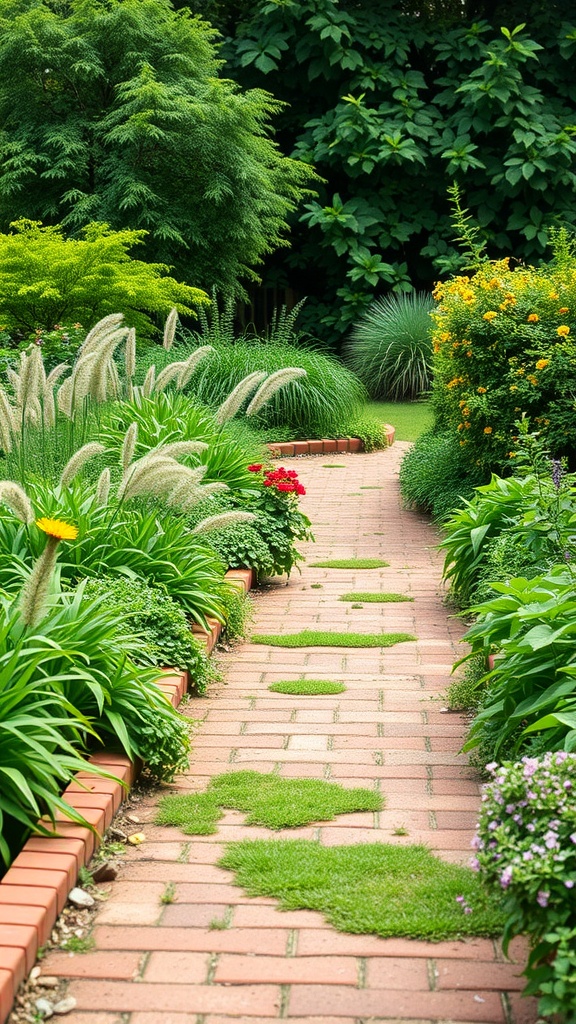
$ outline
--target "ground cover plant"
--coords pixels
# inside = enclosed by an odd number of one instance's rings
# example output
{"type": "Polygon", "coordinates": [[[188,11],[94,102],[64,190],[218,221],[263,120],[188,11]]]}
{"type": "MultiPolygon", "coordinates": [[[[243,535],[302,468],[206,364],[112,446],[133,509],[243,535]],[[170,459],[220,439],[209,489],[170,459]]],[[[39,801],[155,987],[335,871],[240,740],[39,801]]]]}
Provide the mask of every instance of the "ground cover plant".
{"type": "Polygon", "coordinates": [[[309,563],[311,567],[320,568],[349,569],[373,569],[377,568],[388,567],[390,563],[377,558],[352,558],[348,559],[336,559],[326,560],[309,563]]]}
{"type": "Polygon", "coordinates": [[[485,788],[474,845],[476,853],[474,866],[501,904],[505,915],[504,952],[513,936],[528,934],[532,948],[525,974],[528,980],[525,994],[539,995],[538,1011],[546,1017],[557,1014],[565,1021],[573,1020],[576,1010],[576,810],[574,800],[576,781],[576,755],[563,752],[548,752],[537,758],[526,756],[519,762],[490,763],[487,767],[491,779],[485,788]]]}
{"type": "Polygon", "coordinates": [[[345,788],[335,783],[318,780],[281,778],[277,775],[248,771],[228,773],[213,777],[205,793],[167,796],[160,799],[156,823],[178,826],[187,834],[210,834],[217,831],[217,822],[221,818],[223,809],[235,809],[247,813],[246,825],[263,825],[272,829],[297,828],[318,821],[332,820],[338,814],[360,811],[378,811],[385,805],[380,793],[363,788],[345,788]]]}
{"type": "Polygon", "coordinates": [[[497,902],[491,898],[478,878],[470,869],[446,863],[422,846],[402,846],[382,843],[356,844],[352,846],[324,847],[317,842],[302,840],[245,840],[228,844],[219,865],[236,872],[236,882],[251,896],[271,896],[279,900],[280,908],[285,910],[304,909],[318,910],[336,929],[354,933],[372,933],[383,937],[398,936],[436,941],[475,935],[499,935],[506,921],[497,902]]]}
{"type": "Polygon", "coordinates": [[[302,679],[300,680],[287,680],[275,682],[268,686],[269,691],[290,695],[309,696],[336,694],[346,691],[346,687],[343,683],[335,681],[323,680],[314,680],[302,679]]]}
{"type": "Polygon", "coordinates": [[[390,603],[413,602],[414,598],[407,595],[393,593],[373,592],[351,592],[343,594],[339,597],[339,601],[350,602],[377,603],[390,603]]]}
{"type": "Polygon", "coordinates": [[[304,630],[298,633],[290,634],[256,634],[251,637],[252,643],[281,647],[295,648],[312,646],[356,648],[377,647],[389,647],[401,642],[416,641],[417,637],[406,633],[390,633],[368,634],[349,632],[337,632],[304,630]]]}

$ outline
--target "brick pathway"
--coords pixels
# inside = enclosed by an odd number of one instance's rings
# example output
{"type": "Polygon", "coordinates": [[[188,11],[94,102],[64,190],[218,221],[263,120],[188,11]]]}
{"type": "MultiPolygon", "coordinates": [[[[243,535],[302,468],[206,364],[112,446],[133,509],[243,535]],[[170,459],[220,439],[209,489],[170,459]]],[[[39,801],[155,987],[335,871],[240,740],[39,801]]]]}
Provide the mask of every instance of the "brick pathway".
{"type": "MultiPolygon", "coordinates": [[[[449,619],[441,601],[438,537],[424,518],[400,508],[396,471],[404,446],[397,444],[388,451],[371,455],[308,458],[293,462],[308,490],[303,506],[313,520],[317,541],[308,551],[311,562],[329,557],[381,556],[391,563],[388,569],[360,571],[305,568],[285,586],[274,586],[256,598],[256,631],[291,632],[305,627],[343,630],[412,632],[420,639],[384,650],[285,649],[243,644],[225,657],[226,683],[191,705],[191,715],[205,719],[196,739],[190,773],[176,782],[178,791],[203,789],[211,775],[240,768],[279,772],[284,777],[329,778],[348,786],[381,787],[387,802],[384,812],[347,814],[328,824],[284,833],[334,844],[383,841],[401,844],[424,842],[446,860],[467,863],[478,804],[478,781],[458,751],[465,728],[459,716],[443,713],[438,696],[448,681],[462,629],[458,621],[449,619]],[[267,691],[271,681],[301,677],[345,680],[348,691],[335,697],[289,697],[267,691]],[[343,591],[379,589],[410,594],[415,602],[353,608],[337,598],[343,591]],[[406,837],[393,835],[399,825],[409,830],[406,837]],[[346,468],[324,468],[325,462],[344,463],[346,468]]],[[[213,1024],[266,1024],[284,1017],[314,1024],[365,1024],[369,1021],[531,1024],[537,1019],[534,1001],[521,999],[520,964],[505,963],[496,943],[488,940],[433,943],[337,933],[317,912],[278,912],[273,899],[250,899],[216,863],[224,841],[271,835],[263,828],[242,826],[242,814],[227,811],[216,836],[184,837],[175,829],[144,824],[147,842],[128,851],[120,877],[96,917],[95,950],[85,954],[51,953],[43,963],[43,973],[70,978],[68,992],[77,998],[77,1010],[66,1018],[69,1024],[213,1024]],[[166,906],[159,901],[168,881],[175,884],[176,902],[166,906]],[[210,928],[211,921],[226,918],[228,928],[210,928]]],[[[142,820],[153,820],[153,800],[139,812],[142,820]]]]}

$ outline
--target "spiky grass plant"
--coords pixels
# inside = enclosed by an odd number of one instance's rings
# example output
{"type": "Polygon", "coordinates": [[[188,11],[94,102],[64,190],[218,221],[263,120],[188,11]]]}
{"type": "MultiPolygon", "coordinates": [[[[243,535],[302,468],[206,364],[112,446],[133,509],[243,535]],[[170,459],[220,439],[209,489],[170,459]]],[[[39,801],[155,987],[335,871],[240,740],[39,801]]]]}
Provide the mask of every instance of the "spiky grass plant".
{"type": "Polygon", "coordinates": [[[433,325],[430,316],[434,303],[431,296],[423,293],[389,295],[374,302],[353,329],[350,341],[346,350],[347,363],[363,381],[372,397],[397,401],[417,398],[430,388],[432,347],[431,330],[433,325]]]}

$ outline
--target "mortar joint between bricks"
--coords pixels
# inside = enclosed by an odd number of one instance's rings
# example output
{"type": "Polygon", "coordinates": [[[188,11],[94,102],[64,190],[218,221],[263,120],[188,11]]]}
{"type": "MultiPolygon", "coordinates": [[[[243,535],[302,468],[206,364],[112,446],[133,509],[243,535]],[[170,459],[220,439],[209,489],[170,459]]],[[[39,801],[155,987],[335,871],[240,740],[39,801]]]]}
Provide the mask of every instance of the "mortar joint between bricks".
{"type": "Polygon", "coordinates": [[[232,748],[229,755],[228,762],[229,763],[231,764],[235,762],[237,758],[238,754],[238,749],[236,748],[232,748]]]}
{"type": "Polygon", "coordinates": [[[384,766],[384,753],[380,750],[376,750],[378,751],[373,751],[374,762],[376,766],[384,766]]]}
{"type": "Polygon", "coordinates": [[[340,707],[341,706],[337,705],[333,712],[333,723],[338,723],[340,720],[340,707]]]}
{"type": "Polygon", "coordinates": [[[431,830],[438,830],[438,824],[436,814],[434,810],[431,810],[428,812],[429,824],[431,830]]]}
{"type": "Polygon", "coordinates": [[[135,976],[135,981],[139,981],[143,979],[143,976],[151,956],[151,950],[143,953],[140,959],[137,970],[135,976]]]}
{"type": "Polygon", "coordinates": [[[289,720],[291,723],[296,722],[298,712],[296,708],[291,711],[289,720]]]}
{"type": "Polygon", "coordinates": [[[385,697],[385,691],[382,689],[378,691],[378,711],[384,711],[385,697]]]}
{"type": "Polygon", "coordinates": [[[290,993],[290,985],[284,984],[280,986],[280,997],[279,1018],[284,1019],[288,1017],[290,993]]]}
{"type": "Polygon", "coordinates": [[[298,931],[295,929],[290,929],[288,933],[287,941],[286,946],[286,957],[295,957],[296,955],[298,938],[298,931]]]}
{"type": "Polygon", "coordinates": [[[332,765],[328,763],[324,765],[323,773],[323,777],[325,780],[329,780],[331,778],[332,774],[332,765]]]}
{"type": "Polygon", "coordinates": [[[381,738],[385,737],[384,736],[384,727],[383,723],[379,722],[378,724],[377,722],[377,736],[381,738]]]}
{"type": "Polygon", "coordinates": [[[428,959],[426,964],[427,968],[428,983],[430,991],[436,991],[439,975],[437,964],[435,959],[428,959]]]}
{"type": "Polygon", "coordinates": [[[275,762],[272,771],[271,775],[272,774],[276,776],[279,776],[282,770],[283,763],[281,762],[275,762]]]}
{"type": "Polygon", "coordinates": [[[255,710],[256,706],[257,698],[252,696],[249,700],[249,702],[248,706],[249,710],[255,710]]]}
{"type": "Polygon", "coordinates": [[[426,710],[421,710],[421,715],[422,723],[425,724],[429,724],[429,720],[428,713],[426,710]]]}
{"type": "Polygon", "coordinates": [[[332,751],[334,748],[334,736],[330,735],[327,738],[327,750],[332,751]]]}
{"type": "Polygon", "coordinates": [[[225,928],[230,928],[232,924],[233,919],[236,907],[236,904],[229,904],[226,908],[224,912],[223,919],[225,923],[225,928]]]}
{"type": "Polygon", "coordinates": [[[367,962],[365,957],[358,957],[357,974],[357,989],[365,989],[367,981],[367,962]]]}
{"type": "Polygon", "coordinates": [[[210,955],[206,980],[206,985],[213,985],[217,966],[219,958],[219,954],[214,953],[210,955]]]}
{"type": "Polygon", "coordinates": [[[283,738],[282,745],[282,749],[286,750],[288,747],[290,739],[290,738],[289,734],[283,738]]]}
{"type": "Polygon", "coordinates": [[[429,736],[424,736],[424,740],[425,750],[428,752],[432,752],[432,748],[431,739],[429,736]]]}
{"type": "Polygon", "coordinates": [[[504,1018],[506,1024],[515,1024],[514,1016],[508,995],[506,992],[501,992],[500,994],[504,1018]]]}
{"type": "Polygon", "coordinates": [[[249,724],[245,721],[241,723],[239,733],[240,735],[244,735],[246,734],[247,724],[249,724]]]}
{"type": "Polygon", "coordinates": [[[205,1024],[206,1020],[206,1015],[204,1014],[198,1014],[196,1017],[196,1024],[205,1024]]]}
{"type": "Polygon", "coordinates": [[[191,849],[191,842],[185,842],[181,844],[181,848],[177,858],[177,863],[188,863],[191,849]]]}

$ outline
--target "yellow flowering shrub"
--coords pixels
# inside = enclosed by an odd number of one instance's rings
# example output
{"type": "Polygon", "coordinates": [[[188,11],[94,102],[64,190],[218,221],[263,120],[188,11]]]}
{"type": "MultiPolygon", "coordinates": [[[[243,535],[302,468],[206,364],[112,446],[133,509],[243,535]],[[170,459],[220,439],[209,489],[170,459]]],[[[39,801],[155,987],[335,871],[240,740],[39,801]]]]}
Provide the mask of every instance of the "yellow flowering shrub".
{"type": "Polygon", "coordinates": [[[434,314],[434,401],[437,431],[453,430],[458,444],[465,448],[471,464],[486,473],[508,466],[514,450],[515,422],[523,413],[540,429],[554,456],[566,455],[576,465],[576,259],[572,256],[537,269],[514,264],[508,259],[487,263],[471,276],[459,276],[437,285],[434,294],[437,304],[434,314]]]}

